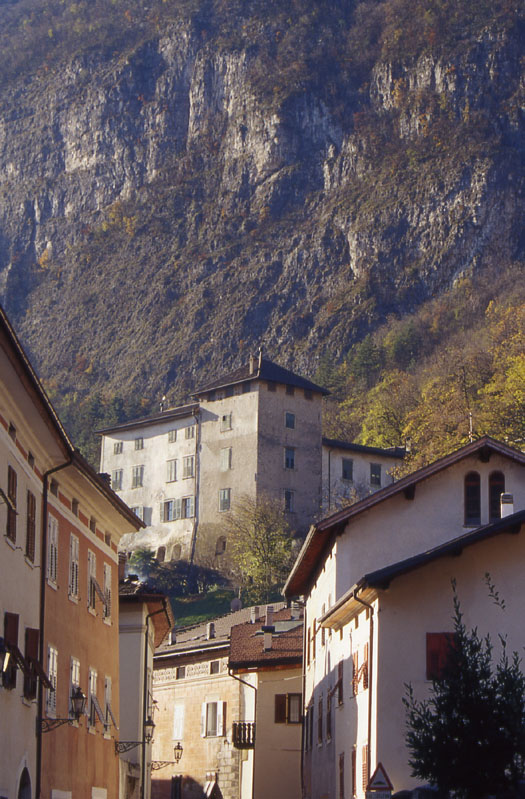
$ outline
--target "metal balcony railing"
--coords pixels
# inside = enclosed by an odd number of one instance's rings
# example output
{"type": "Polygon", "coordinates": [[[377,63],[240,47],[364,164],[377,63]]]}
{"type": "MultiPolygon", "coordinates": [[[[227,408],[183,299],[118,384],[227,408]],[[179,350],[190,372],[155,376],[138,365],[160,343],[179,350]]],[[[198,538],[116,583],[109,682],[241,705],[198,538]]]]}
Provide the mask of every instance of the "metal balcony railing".
{"type": "Polygon", "coordinates": [[[233,745],[239,749],[249,749],[254,748],[255,742],[255,722],[241,722],[233,722],[232,729],[233,745]]]}

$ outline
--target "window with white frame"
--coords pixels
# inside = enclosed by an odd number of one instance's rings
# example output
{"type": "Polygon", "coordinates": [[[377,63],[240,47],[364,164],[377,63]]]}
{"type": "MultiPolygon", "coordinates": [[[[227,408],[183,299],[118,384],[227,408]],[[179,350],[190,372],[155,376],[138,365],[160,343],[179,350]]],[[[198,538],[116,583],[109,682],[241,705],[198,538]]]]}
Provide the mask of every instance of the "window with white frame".
{"type": "Polygon", "coordinates": [[[144,447],[144,441],[143,437],[136,437],[134,441],[135,450],[142,450],[144,447]]]}
{"type": "Polygon", "coordinates": [[[76,535],[72,534],[70,536],[70,556],[69,579],[69,596],[78,600],[79,594],[79,539],[76,535]]]}
{"type": "Polygon", "coordinates": [[[221,415],[220,424],[220,428],[221,432],[228,431],[232,429],[232,412],[221,415]]]}
{"type": "Polygon", "coordinates": [[[295,510],[295,491],[288,489],[284,489],[284,508],[285,512],[293,513],[295,510]]]}
{"type": "Polygon", "coordinates": [[[291,470],[295,469],[295,448],[291,447],[285,447],[284,452],[284,464],[285,468],[291,470]]]}
{"type": "Polygon", "coordinates": [[[181,518],[190,518],[194,517],[194,499],[193,495],[188,497],[183,497],[181,505],[181,518]]]}
{"type": "Polygon", "coordinates": [[[88,608],[93,611],[95,610],[96,598],[96,588],[95,584],[96,578],[96,557],[95,553],[88,549],[88,571],[87,576],[88,608]]]}
{"type": "Polygon", "coordinates": [[[177,459],[167,460],[166,464],[167,468],[166,477],[166,482],[173,482],[177,480],[177,459]]]}
{"type": "Polygon", "coordinates": [[[57,694],[57,666],[58,654],[57,650],[54,646],[48,645],[48,667],[47,674],[52,688],[48,688],[46,694],[46,712],[49,717],[56,717],[56,712],[57,702],[56,698],[57,694]]]}
{"type": "Polygon", "coordinates": [[[219,737],[224,735],[226,715],[226,702],[218,701],[204,702],[202,706],[201,717],[201,737],[219,737]]]}
{"type": "Polygon", "coordinates": [[[142,487],[143,485],[144,469],[144,465],[134,465],[132,471],[132,488],[142,487]]]}
{"type": "Polygon", "coordinates": [[[173,733],[172,737],[174,741],[179,741],[183,740],[184,730],[184,704],[179,703],[174,705],[173,710],[174,710],[173,725],[173,733]]]}
{"type": "Polygon", "coordinates": [[[117,441],[115,442],[114,443],[114,448],[113,446],[114,455],[122,454],[123,450],[123,442],[121,441],[117,441]]]}
{"type": "Polygon", "coordinates": [[[229,447],[220,449],[220,470],[224,472],[230,470],[232,467],[232,447],[229,447]]]}
{"type": "Polygon", "coordinates": [[[183,458],[183,478],[190,478],[194,476],[194,456],[190,455],[183,458]]]}
{"type": "Polygon", "coordinates": [[[295,414],[292,412],[287,411],[286,413],[285,411],[285,427],[289,429],[295,429],[295,414]]]}
{"type": "Polygon", "coordinates": [[[116,491],[118,490],[122,490],[123,476],[123,469],[112,470],[111,485],[112,489],[116,491]]]}
{"type": "Polygon", "coordinates": [[[195,425],[190,425],[185,428],[185,438],[188,439],[194,439],[195,437],[195,425]]]}
{"type": "Polygon", "coordinates": [[[49,514],[48,521],[48,551],[47,574],[48,581],[54,585],[57,585],[58,563],[58,522],[56,518],[49,514]]]}
{"type": "Polygon", "coordinates": [[[230,510],[231,500],[231,488],[225,488],[219,490],[219,511],[221,512],[230,510]]]}
{"type": "Polygon", "coordinates": [[[172,429],[168,431],[168,443],[175,443],[177,440],[177,429],[172,429]]]}
{"type": "Polygon", "coordinates": [[[103,592],[105,597],[104,610],[104,618],[108,620],[111,618],[112,589],[112,573],[111,564],[104,562],[104,573],[103,592]]]}
{"type": "Polygon", "coordinates": [[[80,662],[76,657],[71,657],[70,670],[70,677],[68,713],[70,718],[74,717],[72,706],[72,698],[75,692],[80,686],[80,662]]]}

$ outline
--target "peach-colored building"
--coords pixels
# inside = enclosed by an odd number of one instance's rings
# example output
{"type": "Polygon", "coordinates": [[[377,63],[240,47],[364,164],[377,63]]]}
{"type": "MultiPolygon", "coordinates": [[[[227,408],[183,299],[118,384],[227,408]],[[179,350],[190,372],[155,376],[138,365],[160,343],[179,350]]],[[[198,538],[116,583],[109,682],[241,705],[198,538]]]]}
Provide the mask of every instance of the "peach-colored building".
{"type": "Polygon", "coordinates": [[[122,535],[140,529],[142,523],[75,449],[60,422],[3,311],[0,310],[0,441],[2,456],[0,467],[0,518],[5,526],[5,548],[1,561],[0,600],[4,629],[2,651],[11,655],[8,670],[9,692],[1,692],[0,795],[13,799],[118,799],[118,758],[114,749],[118,718],[118,603],[110,601],[118,596],[117,545],[122,535]],[[84,713],[75,715],[74,707],[83,697],[87,700],[84,713]]]}

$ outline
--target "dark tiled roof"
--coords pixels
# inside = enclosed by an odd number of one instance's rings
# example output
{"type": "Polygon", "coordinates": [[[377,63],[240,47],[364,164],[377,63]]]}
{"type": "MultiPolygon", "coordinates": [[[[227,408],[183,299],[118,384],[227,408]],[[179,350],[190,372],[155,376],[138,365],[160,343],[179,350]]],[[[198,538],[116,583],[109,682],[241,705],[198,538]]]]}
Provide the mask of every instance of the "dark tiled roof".
{"type": "Polygon", "coordinates": [[[302,660],[303,638],[303,624],[302,619],[291,621],[291,610],[287,608],[279,612],[274,613],[273,624],[275,631],[272,635],[272,648],[264,652],[264,636],[263,630],[265,619],[254,624],[248,623],[241,624],[232,628],[231,633],[229,664],[231,668],[241,668],[260,665],[300,664],[302,660]]]}
{"type": "MultiPolygon", "coordinates": [[[[251,608],[247,607],[214,619],[194,625],[176,630],[176,641],[173,645],[166,641],[157,651],[156,655],[177,654],[201,648],[215,648],[222,645],[228,647],[232,627],[249,621],[251,614],[251,608]],[[207,638],[208,625],[211,621],[215,625],[214,637],[210,639],[207,638]]],[[[285,603],[273,603],[273,608],[279,610],[285,607],[285,603]]],[[[264,611],[264,607],[260,609],[264,611]]]]}
{"type": "Polygon", "coordinates": [[[259,361],[256,357],[254,371],[250,371],[250,364],[248,363],[212,382],[205,385],[195,392],[193,396],[197,397],[219,388],[252,380],[259,379],[309,390],[328,396],[329,391],[267,359],[263,359],[259,368],[259,361]]]}
{"type": "Polygon", "coordinates": [[[137,597],[143,600],[148,597],[150,598],[163,599],[165,594],[160,593],[149,586],[147,583],[141,582],[132,578],[127,578],[119,583],[119,598],[137,597]]]}
{"type": "Polygon", "coordinates": [[[102,435],[114,432],[133,429],[149,425],[153,425],[157,423],[191,416],[198,411],[198,404],[193,403],[185,405],[167,409],[165,411],[146,417],[129,421],[102,429],[96,431],[97,434],[102,435]]]}
{"type": "Polygon", "coordinates": [[[397,494],[405,491],[408,497],[414,490],[417,484],[467,457],[477,454],[483,459],[490,457],[490,453],[497,453],[525,466],[525,453],[511,447],[488,436],[483,436],[440,459],[406,476],[360,501],[337,512],[311,527],[286,583],[284,589],[285,595],[289,597],[304,594],[313,575],[322,563],[323,552],[333,535],[343,530],[350,519],[397,494]]]}
{"type": "Polygon", "coordinates": [[[323,437],[322,442],[323,446],[355,452],[360,452],[366,454],[375,454],[384,457],[396,458],[397,459],[405,457],[406,453],[405,449],[401,447],[395,447],[383,448],[367,446],[335,439],[331,439],[323,437]]]}

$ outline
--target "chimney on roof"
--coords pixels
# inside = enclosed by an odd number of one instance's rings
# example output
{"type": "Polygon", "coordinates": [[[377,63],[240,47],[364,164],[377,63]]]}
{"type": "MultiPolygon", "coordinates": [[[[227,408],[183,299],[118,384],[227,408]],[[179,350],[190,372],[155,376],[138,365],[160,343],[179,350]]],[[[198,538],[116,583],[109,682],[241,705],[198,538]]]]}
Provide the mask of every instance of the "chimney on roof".
{"type": "Polygon", "coordinates": [[[261,370],[262,366],[262,347],[260,347],[258,351],[258,367],[259,371],[261,370]]]}
{"type": "Polygon", "coordinates": [[[119,582],[124,581],[126,574],[125,576],[127,561],[127,556],[126,552],[118,552],[118,578],[119,582]]]}
{"type": "Polygon", "coordinates": [[[255,373],[255,358],[252,354],[249,357],[249,371],[250,375],[255,373]]]}
{"type": "Polygon", "coordinates": [[[166,402],[166,397],[164,394],[160,402],[160,411],[161,413],[164,411],[164,407],[166,402]]]}
{"type": "Polygon", "coordinates": [[[176,628],[173,628],[170,632],[169,637],[169,641],[170,645],[172,645],[176,643],[176,628]]]}
{"type": "Polygon", "coordinates": [[[264,631],[263,636],[263,651],[268,651],[272,649],[272,632],[270,631],[264,631]]]}
{"type": "Polygon", "coordinates": [[[291,620],[300,620],[302,616],[302,611],[301,604],[296,601],[292,601],[290,606],[291,620]]]}
{"type": "Polygon", "coordinates": [[[250,609],[250,621],[253,625],[255,623],[259,620],[259,606],[255,606],[250,609]]]}
{"type": "Polygon", "coordinates": [[[501,507],[501,518],[503,518],[513,514],[514,510],[513,495],[508,493],[502,493],[500,497],[501,507]]]}
{"type": "Polygon", "coordinates": [[[207,640],[210,640],[215,638],[215,626],[214,622],[209,622],[207,625],[206,632],[206,636],[207,640]]]}
{"type": "Polygon", "coordinates": [[[265,626],[272,626],[274,622],[273,621],[273,617],[274,609],[272,605],[268,605],[266,608],[266,613],[265,626]]]}

